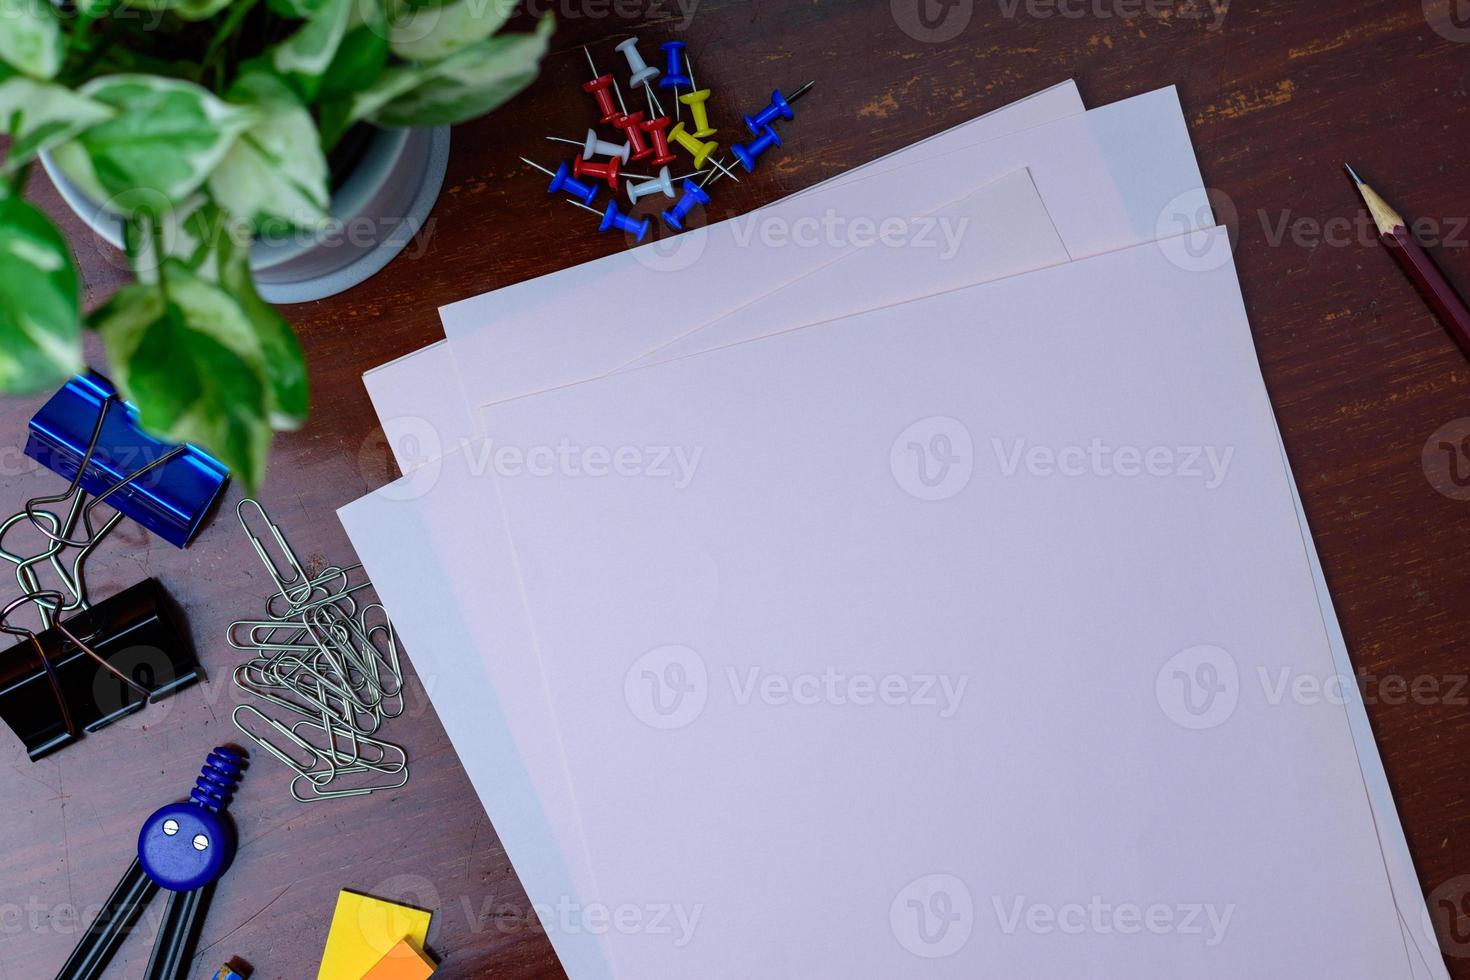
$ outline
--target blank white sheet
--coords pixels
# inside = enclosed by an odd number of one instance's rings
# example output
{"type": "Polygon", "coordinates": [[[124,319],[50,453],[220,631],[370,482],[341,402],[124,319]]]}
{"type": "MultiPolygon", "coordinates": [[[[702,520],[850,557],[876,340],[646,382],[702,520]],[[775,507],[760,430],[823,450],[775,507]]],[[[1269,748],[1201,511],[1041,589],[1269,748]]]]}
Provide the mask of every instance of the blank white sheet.
{"type": "Polygon", "coordinates": [[[483,509],[502,491],[604,901],[678,901],[706,908],[696,940],[674,949],[666,936],[613,934],[620,970],[631,976],[973,976],[978,965],[1014,975],[1161,976],[1326,975],[1377,980],[1410,974],[1343,711],[1335,706],[1266,706],[1246,695],[1230,724],[1207,734],[1176,728],[1154,702],[1154,672],[1177,650],[1205,641],[1232,649],[1243,673],[1284,664],[1320,678],[1333,670],[1232,271],[1187,273],[1147,247],[918,303],[496,408],[502,442],[547,446],[570,434],[583,445],[704,445],[707,477],[678,492],[656,480],[479,479],[483,509]],[[770,669],[820,668],[824,653],[847,670],[899,669],[920,654],[957,672],[983,656],[981,703],[962,739],[922,718],[896,727],[820,709],[800,719],[721,698],[717,680],[699,722],[676,733],[651,730],[628,710],[623,681],[639,654],[672,641],[700,649],[712,677],[755,656],[770,669]],[[1209,494],[1181,480],[1129,486],[1097,480],[997,481],[987,474],[941,506],[906,498],[888,473],[888,444],[905,423],[938,411],[970,419],[978,434],[1021,430],[1042,441],[1083,441],[1102,430],[1116,443],[1174,444],[1203,438],[1237,448],[1231,479],[1209,494]],[[1134,943],[978,932],[965,950],[943,961],[916,960],[884,928],[890,899],[912,878],[943,868],[1001,894],[1063,903],[1106,890],[1116,900],[1217,901],[1237,908],[1229,941],[1205,952],[1184,935],[1134,943]],[[912,764],[937,744],[998,747],[954,754],[955,779],[912,764]],[[917,567],[894,569],[876,557],[916,539],[934,542],[917,567]],[[977,832],[975,863],[958,866],[951,847],[977,832]],[[821,763],[836,745],[858,768],[832,772],[821,763]],[[837,904],[810,918],[813,882],[837,904]],[[1179,562],[1179,541],[1193,541],[1200,561],[1179,562]],[[894,372],[926,383],[886,389],[894,372]],[[779,763],[805,750],[799,771],[779,763]]]}

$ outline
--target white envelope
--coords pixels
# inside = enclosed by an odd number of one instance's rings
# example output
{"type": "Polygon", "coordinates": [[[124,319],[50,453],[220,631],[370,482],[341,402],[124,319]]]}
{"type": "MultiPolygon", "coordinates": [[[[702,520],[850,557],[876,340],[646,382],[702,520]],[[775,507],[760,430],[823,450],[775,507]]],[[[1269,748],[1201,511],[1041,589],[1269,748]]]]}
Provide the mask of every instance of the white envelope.
{"type": "MultiPolygon", "coordinates": [[[[460,504],[491,513],[497,483],[511,519],[536,636],[489,634],[498,647],[532,640],[544,656],[604,901],[652,903],[655,895],[707,909],[695,938],[682,948],[651,932],[610,935],[627,976],[973,976],[978,962],[1009,975],[1063,975],[1176,976],[1324,975],[1373,978],[1410,975],[1342,708],[1266,705],[1244,684],[1233,724],[1198,733],[1175,726],[1154,696],[1155,674],[1173,652],[1208,640],[1231,650],[1241,672],[1282,663],[1321,676],[1333,667],[1231,270],[1186,273],[1151,246],[502,406],[496,428],[531,446],[572,435],[586,445],[706,445],[708,479],[679,490],[654,480],[482,479],[460,504]],[[875,785],[863,770],[825,772],[823,746],[865,746],[857,761],[922,757],[945,732],[928,718],[892,728],[821,710],[788,723],[773,704],[744,708],[778,728],[751,727],[712,687],[704,717],[675,733],[644,726],[623,688],[641,654],[670,643],[696,647],[713,672],[746,654],[777,670],[818,666],[824,650],[847,669],[892,670],[926,654],[954,670],[988,655],[973,743],[953,764],[987,763],[968,780],[910,780],[930,768],[885,761],[875,785]],[[1089,432],[1160,446],[1204,437],[1237,450],[1230,479],[1208,493],[1179,479],[1132,487],[1104,480],[971,481],[970,492],[939,503],[908,498],[888,451],[901,422],[937,408],[986,432],[1021,426],[1037,441],[1080,440],[1089,432]],[[1206,954],[1182,932],[1151,944],[984,931],[976,904],[973,940],[946,959],[924,960],[901,924],[906,882],[925,881],[975,831],[978,863],[953,868],[960,883],[1052,903],[1107,885],[1135,898],[1222,902],[1239,910],[1233,933],[1206,954]],[[905,569],[875,559],[892,542],[891,554],[927,559],[905,569]],[[833,906],[805,918],[816,882],[833,906]],[[799,771],[779,766],[791,751],[816,752],[799,771]],[[1187,533],[1201,561],[1179,562],[1178,540],[1187,533]],[[850,843],[830,854],[824,844],[845,827],[850,843]],[[936,805],[907,813],[904,792],[936,805]],[[925,383],[885,387],[894,374],[925,383]],[[934,618],[934,594],[953,597],[934,618]],[[991,636],[978,653],[963,639],[991,636]],[[1081,801],[1056,794],[1087,787],[1081,801]]],[[[355,540],[390,517],[391,503],[373,498],[343,510],[355,540]]],[[[432,562],[388,571],[389,587],[438,592],[432,562]]]]}

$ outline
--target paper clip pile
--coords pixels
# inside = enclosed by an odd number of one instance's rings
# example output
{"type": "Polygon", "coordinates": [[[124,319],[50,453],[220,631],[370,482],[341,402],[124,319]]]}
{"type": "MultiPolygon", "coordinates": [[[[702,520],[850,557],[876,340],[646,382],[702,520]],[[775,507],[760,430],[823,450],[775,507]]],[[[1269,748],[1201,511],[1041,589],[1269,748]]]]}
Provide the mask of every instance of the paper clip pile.
{"type": "Polygon", "coordinates": [[[265,602],[265,619],[232,622],[226,636],[231,646],[254,654],[234,670],[234,685],[263,704],[239,703],[231,716],[241,733],[294,771],[290,793],[299,802],[358,796],[404,787],[410,777],[404,749],[375,737],[385,721],[403,714],[404,696],[397,637],[381,603],[359,605],[358,594],[371,587],[361,564],[329,567],[309,575],[280,530],[257,501],[246,498],[236,508],[240,523],[278,589],[265,602]],[[251,529],[252,519],[263,524],[275,546],[275,558],[259,534],[251,529]]]}

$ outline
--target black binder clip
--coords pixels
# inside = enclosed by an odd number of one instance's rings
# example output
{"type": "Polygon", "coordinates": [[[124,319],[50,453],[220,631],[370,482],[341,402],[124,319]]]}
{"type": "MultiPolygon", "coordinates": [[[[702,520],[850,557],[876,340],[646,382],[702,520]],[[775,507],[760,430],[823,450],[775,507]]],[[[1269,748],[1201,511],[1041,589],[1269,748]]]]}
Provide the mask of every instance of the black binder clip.
{"type": "Polygon", "coordinates": [[[37,591],[24,594],[0,609],[0,631],[24,638],[21,642],[0,654],[0,716],[21,739],[32,762],[76,741],[83,732],[94,732],[199,680],[199,667],[193,652],[171,617],[166,593],[155,579],[148,579],[37,632],[9,623],[9,617],[24,604],[33,603],[42,610],[61,607],[64,597],[57,591],[37,591]]]}

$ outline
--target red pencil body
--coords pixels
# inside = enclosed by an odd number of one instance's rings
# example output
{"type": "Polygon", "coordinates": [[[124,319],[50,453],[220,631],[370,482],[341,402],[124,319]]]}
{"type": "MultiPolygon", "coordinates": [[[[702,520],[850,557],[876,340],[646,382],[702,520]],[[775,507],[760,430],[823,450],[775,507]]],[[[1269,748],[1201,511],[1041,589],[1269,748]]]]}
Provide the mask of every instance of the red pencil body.
{"type": "Polygon", "coordinates": [[[1420,289],[1466,356],[1470,358],[1470,309],[1442,273],[1429,255],[1418,243],[1404,226],[1398,225],[1389,233],[1383,234],[1382,239],[1409,276],[1420,289]]]}

